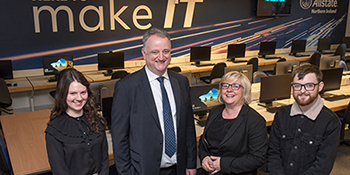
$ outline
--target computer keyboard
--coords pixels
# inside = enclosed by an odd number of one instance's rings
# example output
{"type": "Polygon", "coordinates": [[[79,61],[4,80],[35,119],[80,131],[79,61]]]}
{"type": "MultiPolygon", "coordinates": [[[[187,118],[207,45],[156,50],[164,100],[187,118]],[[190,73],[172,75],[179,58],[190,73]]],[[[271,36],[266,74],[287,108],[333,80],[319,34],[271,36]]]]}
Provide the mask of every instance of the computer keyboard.
{"type": "Polygon", "coordinates": [[[265,59],[280,59],[282,57],[276,57],[278,56],[274,57],[265,57],[265,59]]]}
{"type": "Polygon", "coordinates": [[[236,60],[231,62],[236,63],[248,62],[248,60],[236,60]]]}
{"type": "Polygon", "coordinates": [[[208,63],[206,64],[195,64],[196,67],[211,66],[216,65],[212,63],[208,63]]]}
{"type": "Polygon", "coordinates": [[[311,55],[309,54],[297,54],[293,56],[297,57],[306,57],[311,55]]]}
{"type": "Polygon", "coordinates": [[[328,101],[335,101],[345,99],[350,98],[350,95],[346,95],[342,94],[343,95],[332,95],[324,97],[323,98],[328,101]]]}
{"type": "Polygon", "coordinates": [[[267,109],[266,110],[271,113],[276,113],[278,109],[279,109],[284,106],[273,106],[271,107],[267,107],[267,109]]]}

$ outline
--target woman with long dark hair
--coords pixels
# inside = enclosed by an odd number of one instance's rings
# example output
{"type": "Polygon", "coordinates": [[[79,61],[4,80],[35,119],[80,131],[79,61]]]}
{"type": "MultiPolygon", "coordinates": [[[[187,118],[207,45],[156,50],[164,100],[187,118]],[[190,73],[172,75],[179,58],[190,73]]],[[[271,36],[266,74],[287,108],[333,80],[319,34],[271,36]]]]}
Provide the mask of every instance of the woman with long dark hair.
{"type": "Polygon", "coordinates": [[[58,79],[55,97],[55,103],[50,116],[50,121],[46,129],[46,139],[47,151],[52,173],[54,174],[87,175],[106,175],[109,173],[108,154],[108,146],[105,131],[106,125],[106,121],[97,111],[94,106],[95,101],[95,97],[90,88],[90,84],[89,83],[82,73],[74,69],[65,69],[60,74],[58,79]]]}

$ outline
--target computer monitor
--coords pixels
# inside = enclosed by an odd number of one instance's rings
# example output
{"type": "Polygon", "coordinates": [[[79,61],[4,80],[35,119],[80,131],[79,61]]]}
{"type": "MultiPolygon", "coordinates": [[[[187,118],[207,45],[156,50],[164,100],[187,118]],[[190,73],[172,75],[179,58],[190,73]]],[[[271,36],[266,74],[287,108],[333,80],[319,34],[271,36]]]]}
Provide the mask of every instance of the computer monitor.
{"type": "Polygon", "coordinates": [[[69,55],[65,55],[63,56],[46,56],[42,58],[43,63],[43,67],[44,75],[58,75],[59,72],[67,68],[72,68],[73,66],[73,56],[69,55]]]}
{"type": "Polygon", "coordinates": [[[323,89],[320,93],[322,94],[327,91],[336,90],[340,89],[341,84],[342,76],[343,69],[341,68],[332,68],[330,69],[325,69],[321,70],[321,71],[323,75],[323,79],[324,85],[323,89]]]}
{"type": "Polygon", "coordinates": [[[98,70],[107,70],[108,73],[106,74],[111,74],[113,71],[113,69],[123,69],[124,67],[124,52],[110,52],[106,53],[98,53],[98,70]]]}
{"type": "Polygon", "coordinates": [[[293,60],[295,61],[291,61],[277,62],[276,65],[276,75],[281,75],[290,74],[292,73],[294,69],[298,68],[300,65],[300,61],[298,60],[293,60]]]}
{"type": "Polygon", "coordinates": [[[266,107],[270,107],[277,106],[280,104],[273,103],[275,104],[271,103],[276,100],[287,99],[289,99],[291,95],[291,84],[292,78],[291,74],[287,74],[283,75],[273,75],[269,76],[261,77],[260,92],[259,105],[266,107]]]}
{"type": "Polygon", "coordinates": [[[344,42],[347,46],[347,51],[350,51],[350,37],[343,37],[342,42],[343,44],[344,42]]]}
{"type": "Polygon", "coordinates": [[[319,39],[318,42],[317,51],[323,52],[321,51],[325,50],[330,50],[331,42],[331,38],[321,38],[323,39],[319,39]]]}
{"type": "Polygon", "coordinates": [[[267,56],[265,55],[270,55],[275,54],[276,45],[276,41],[263,41],[265,42],[260,42],[259,55],[260,57],[264,58],[267,56]]]}
{"type": "Polygon", "coordinates": [[[227,59],[231,59],[230,60],[234,61],[235,58],[238,58],[245,57],[246,45],[247,44],[229,44],[228,46],[227,55],[227,59]]]}
{"type": "Polygon", "coordinates": [[[339,54],[338,56],[323,56],[320,58],[320,62],[319,69],[337,68],[339,67],[340,58],[339,54]]]}
{"type": "Polygon", "coordinates": [[[111,129],[111,115],[112,109],[113,97],[105,97],[107,98],[102,98],[102,116],[106,119],[108,128],[111,129]]]}
{"type": "Polygon", "coordinates": [[[252,82],[253,76],[253,65],[251,64],[247,65],[238,66],[230,67],[225,67],[225,74],[232,71],[236,71],[240,72],[246,76],[249,80],[251,82],[252,82]]]}
{"type": "Polygon", "coordinates": [[[293,55],[295,55],[300,52],[305,52],[306,48],[306,40],[294,40],[293,42],[292,40],[291,53],[293,55]]]}
{"type": "Polygon", "coordinates": [[[211,57],[211,46],[195,46],[190,48],[190,62],[195,62],[196,65],[200,65],[200,61],[210,61],[211,57]]]}
{"type": "Polygon", "coordinates": [[[207,112],[213,107],[220,104],[218,101],[219,85],[217,84],[207,84],[209,85],[204,85],[192,86],[190,89],[190,93],[192,105],[193,112],[196,114],[201,113],[205,113],[207,112]]]}
{"type": "Polygon", "coordinates": [[[12,60],[0,60],[0,78],[5,79],[13,79],[13,73],[12,64],[12,60]]]}

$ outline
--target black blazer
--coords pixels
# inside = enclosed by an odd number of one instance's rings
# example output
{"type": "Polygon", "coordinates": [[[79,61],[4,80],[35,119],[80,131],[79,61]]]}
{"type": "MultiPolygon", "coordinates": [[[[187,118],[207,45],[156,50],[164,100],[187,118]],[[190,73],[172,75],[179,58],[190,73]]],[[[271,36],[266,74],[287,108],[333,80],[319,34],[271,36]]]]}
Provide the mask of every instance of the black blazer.
{"type": "MultiPolygon", "coordinates": [[[[160,164],[162,155],[163,143],[163,135],[161,129],[156,107],[153,97],[151,87],[144,68],[134,73],[129,75],[116,83],[113,101],[111,129],[113,145],[114,157],[118,173],[128,175],[140,174],[149,175],[159,174],[160,164]]],[[[196,169],[196,138],[193,118],[193,114],[190,101],[189,90],[189,84],[187,78],[172,71],[168,71],[169,76],[175,99],[177,115],[176,117],[177,127],[177,171],[179,175],[185,174],[185,169],[196,169]]]]}
{"type": "MultiPolygon", "coordinates": [[[[257,174],[256,170],[265,163],[267,147],[267,137],[266,122],[264,118],[248,105],[244,104],[238,116],[233,123],[228,132],[224,137],[219,147],[219,152],[221,159],[220,165],[221,167],[221,174],[257,174]]],[[[210,156],[206,142],[206,134],[212,123],[217,117],[222,117],[222,112],[225,107],[224,105],[219,105],[211,110],[202,136],[199,143],[199,155],[201,162],[206,156],[210,156]]]]}

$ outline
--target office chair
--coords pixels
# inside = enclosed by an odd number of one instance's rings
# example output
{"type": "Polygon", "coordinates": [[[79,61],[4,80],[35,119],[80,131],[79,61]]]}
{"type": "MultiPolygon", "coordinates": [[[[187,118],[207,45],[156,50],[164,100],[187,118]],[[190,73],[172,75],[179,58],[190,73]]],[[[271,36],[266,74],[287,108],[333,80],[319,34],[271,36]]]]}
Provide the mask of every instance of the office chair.
{"type": "MultiPolygon", "coordinates": [[[[350,146],[350,141],[347,141],[344,139],[345,135],[345,126],[346,124],[350,124],[350,102],[344,112],[345,113],[337,113],[341,121],[341,131],[340,140],[340,144],[344,144],[350,146]]],[[[348,125],[348,129],[350,129],[350,125],[348,125]]]]}
{"type": "Polygon", "coordinates": [[[174,66],[176,67],[167,68],[170,70],[172,70],[176,72],[181,72],[181,68],[178,66],[174,66]]]}
{"type": "Polygon", "coordinates": [[[128,72],[124,70],[121,70],[119,71],[112,72],[114,73],[112,74],[111,79],[116,79],[120,78],[121,79],[127,76],[128,75],[130,74],[128,72]]]}
{"type": "Polygon", "coordinates": [[[199,77],[201,78],[199,79],[208,84],[210,84],[213,79],[217,78],[221,78],[224,74],[224,70],[226,66],[226,63],[219,63],[215,64],[211,72],[210,76],[199,77]]]}
{"type": "Polygon", "coordinates": [[[319,67],[320,63],[321,53],[318,51],[317,51],[313,53],[308,61],[308,63],[312,64],[318,67],[319,67]]]}
{"type": "Polygon", "coordinates": [[[345,60],[345,56],[347,45],[344,43],[343,43],[339,45],[336,50],[334,54],[336,57],[336,55],[340,55],[340,60],[345,60]]]}
{"type": "Polygon", "coordinates": [[[261,82],[261,77],[267,76],[267,74],[265,72],[261,71],[257,71],[253,73],[253,83],[257,83],[261,82]]]}
{"type": "Polygon", "coordinates": [[[253,73],[257,71],[258,69],[258,58],[254,57],[254,58],[249,59],[247,63],[247,65],[252,64],[253,66],[253,73]]]}
{"type": "Polygon", "coordinates": [[[101,108],[102,99],[101,94],[102,87],[102,83],[98,82],[91,82],[90,84],[90,88],[93,93],[94,93],[95,97],[95,108],[97,108],[97,110],[100,110],[101,108]]]}
{"type": "Polygon", "coordinates": [[[6,108],[12,105],[12,99],[6,83],[3,79],[0,78],[0,94],[1,92],[0,99],[0,114],[1,116],[1,111],[2,111],[8,114],[14,114],[12,113],[11,111],[10,113],[11,109],[8,109],[6,108]]]}

